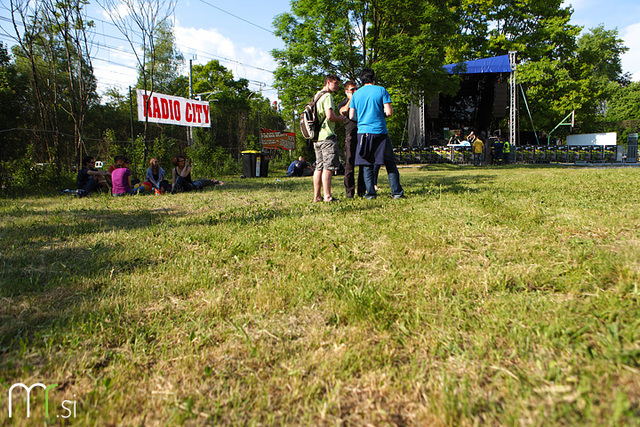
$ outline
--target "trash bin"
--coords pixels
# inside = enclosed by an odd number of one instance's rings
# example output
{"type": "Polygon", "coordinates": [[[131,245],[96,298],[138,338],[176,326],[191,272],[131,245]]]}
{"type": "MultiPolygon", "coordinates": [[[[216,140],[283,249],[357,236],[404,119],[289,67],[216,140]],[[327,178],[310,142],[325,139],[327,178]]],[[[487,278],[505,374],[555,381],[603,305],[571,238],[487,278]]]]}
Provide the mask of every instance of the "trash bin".
{"type": "Polygon", "coordinates": [[[267,155],[254,150],[242,151],[242,165],[243,177],[249,178],[262,177],[268,177],[268,171],[269,159],[267,155]]]}
{"type": "Polygon", "coordinates": [[[256,165],[258,157],[261,154],[257,151],[252,150],[249,150],[241,152],[242,158],[242,167],[243,177],[248,178],[256,177],[256,165]]]}
{"type": "Polygon", "coordinates": [[[270,160],[268,155],[264,153],[261,155],[260,170],[260,177],[267,178],[268,176],[268,170],[269,162],[270,160]]]}

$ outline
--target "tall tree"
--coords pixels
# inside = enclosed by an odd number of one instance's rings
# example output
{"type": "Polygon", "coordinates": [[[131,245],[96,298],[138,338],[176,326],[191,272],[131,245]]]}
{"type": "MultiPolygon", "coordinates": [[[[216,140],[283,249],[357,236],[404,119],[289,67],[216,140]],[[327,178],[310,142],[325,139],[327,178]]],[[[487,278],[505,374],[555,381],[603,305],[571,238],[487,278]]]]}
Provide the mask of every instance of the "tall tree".
{"type": "Polygon", "coordinates": [[[248,136],[253,135],[257,140],[259,129],[259,123],[264,127],[280,130],[284,130],[284,122],[279,113],[273,110],[266,99],[259,93],[250,90],[246,79],[234,79],[232,72],[223,66],[215,59],[206,64],[193,66],[193,83],[194,93],[202,99],[210,101],[211,105],[211,118],[212,126],[208,131],[200,130],[196,133],[200,138],[195,142],[203,145],[205,149],[211,151],[219,147],[235,157],[244,149],[248,136]]]}
{"type": "Polygon", "coordinates": [[[179,94],[181,87],[179,82],[180,72],[184,64],[184,58],[178,49],[175,40],[173,29],[170,22],[165,20],[158,25],[154,43],[155,51],[153,54],[149,52],[145,55],[148,59],[146,66],[138,70],[139,72],[137,87],[143,89],[145,88],[145,81],[153,81],[153,91],[173,95],[182,95],[187,96],[187,93],[179,94]]]}
{"type": "MultiPolygon", "coordinates": [[[[618,34],[617,30],[606,30],[600,26],[591,30],[576,40],[574,51],[566,53],[562,58],[543,58],[537,61],[527,61],[519,67],[518,78],[525,88],[533,114],[533,118],[539,128],[550,130],[565,116],[572,110],[576,110],[576,120],[581,123],[581,130],[585,132],[601,131],[601,124],[607,101],[626,78],[622,73],[620,55],[627,50],[618,34]]],[[[525,128],[529,125],[521,120],[521,125],[525,128]]]]}
{"type": "Polygon", "coordinates": [[[289,116],[303,105],[321,87],[323,74],[334,73],[346,79],[356,80],[362,67],[367,66],[376,70],[380,84],[385,85],[396,102],[405,103],[423,93],[428,96],[450,88],[442,70],[448,38],[457,32],[457,27],[449,23],[454,18],[447,2],[443,0],[349,0],[337,3],[326,0],[295,0],[291,2],[292,12],[277,16],[274,22],[276,33],[285,42],[285,48],[271,52],[278,64],[275,74],[275,85],[279,90],[285,116],[289,116]]]}
{"type": "Polygon", "coordinates": [[[95,82],[90,56],[91,46],[90,33],[91,23],[85,19],[83,0],[44,0],[37,2],[31,2],[27,0],[11,0],[11,14],[15,33],[14,40],[16,44],[14,51],[19,69],[30,79],[30,96],[32,96],[38,132],[33,140],[36,145],[35,153],[44,153],[48,162],[55,163],[60,167],[64,164],[71,165],[71,159],[79,160],[83,136],[84,122],[87,111],[97,98],[95,94],[95,82]],[[74,137],[73,141],[61,140],[63,133],[72,133],[74,137]],[[66,130],[70,122],[73,130],[66,130]]]}
{"type": "Polygon", "coordinates": [[[6,180],[10,178],[8,163],[18,158],[23,157],[26,151],[22,131],[18,131],[24,121],[28,103],[26,97],[28,84],[18,72],[4,43],[0,42],[0,189],[4,188],[6,180]]]}
{"type": "Polygon", "coordinates": [[[544,58],[559,59],[568,55],[575,50],[575,39],[580,31],[580,27],[569,24],[573,9],[563,6],[563,0],[463,0],[455,8],[459,18],[460,32],[452,41],[449,53],[451,62],[456,62],[461,59],[473,59],[506,54],[510,51],[517,51],[519,58],[531,61],[537,61],[544,58]]]}
{"type": "Polygon", "coordinates": [[[44,38],[42,29],[43,23],[44,8],[42,4],[37,2],[32,4],[26,0],[10,0],[10,12],[15,35],[13,39],[16,43],[14,50],[17,64],[28,77],[29,83],[29,94],[32,98],[34,115],[33,120],[38,125],[34,130],[32,141],[35,153],[40,153],[38,160],[54,163],[57,150],[58,138],[57,108],[50,101],[48,83],[54,81],[55,66],[50,68],[44,59],[44,38]]]}
{"type": "Polygon", "coordinates": [[[627,85],[619,85],[613,92],[609,98],[605,113],[605,118],[609,124],[607,130],[618,132],[619,137],[618,142],[626,142],[629,133],[637,133],[640,128],[640,92],[640,82],[634,82],[627,85]]]}
{"type": "Polygon", "coordinates": [[[93,43],[93,21],[88,20],[84,8],[88,2],[84,0],[43,0],[42,4],[46,11],[44,29],[48,34],[50,40],[60,40],[60,47],[53,45],[49,48],[52,53],[58,49],[65,59],[64,64],[63,77],[68,83],[60,95],[60,108],[72,119],[74,131],[74,156],[78,167],[85,152],[84,147],[84,132],[86,115],[90,107],[97,104],[96,85],[91,58],[93,43]]]}
{"type": "MultiPolygon", "coordinates": [[[[107,11],[113,23],[127,40],[135,55],[142,79],[142,88],[151,95],[155,90],[155,63],[157,59],[157,39],[162,36],[163,27],[173,13],[177,0],[98,0],[99,4],[107,11]]],[[[145,120],[144,133],[144,150],[143,161],[145,164],[148,152],[148,120],[145,120]]]]}

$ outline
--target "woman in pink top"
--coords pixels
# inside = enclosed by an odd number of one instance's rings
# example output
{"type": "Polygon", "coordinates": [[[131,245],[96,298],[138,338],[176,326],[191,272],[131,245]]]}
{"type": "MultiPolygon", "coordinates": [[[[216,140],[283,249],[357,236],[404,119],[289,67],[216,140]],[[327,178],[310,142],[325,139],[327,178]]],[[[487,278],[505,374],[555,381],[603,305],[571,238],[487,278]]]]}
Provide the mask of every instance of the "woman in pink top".
{"type": "Polygon", "coordinates": [[[144,187],[139,187],[135,189],[131,189],[131,172],[128,168],[129,162],[129,158],[124,158],[124,159],[120,167],[116,169],[112,172],[111,176],[113,187],[113,196],[120,196],[137,194],[142,191],[144,191],[144,187]]]}

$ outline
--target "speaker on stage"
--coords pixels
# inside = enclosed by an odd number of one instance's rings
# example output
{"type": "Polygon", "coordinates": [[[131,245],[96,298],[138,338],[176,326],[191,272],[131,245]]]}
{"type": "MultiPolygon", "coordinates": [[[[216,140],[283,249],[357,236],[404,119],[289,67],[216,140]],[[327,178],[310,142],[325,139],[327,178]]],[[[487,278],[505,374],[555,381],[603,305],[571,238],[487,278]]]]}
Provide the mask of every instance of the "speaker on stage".
{"type": "Polygon", "coordinates": [[[509,98],[508,94],[509,88],[508,83],[504,82],[496,82],[494,92],[493,115],[495,118],[499,118],[506,117],[507,110],[509,98]]]}

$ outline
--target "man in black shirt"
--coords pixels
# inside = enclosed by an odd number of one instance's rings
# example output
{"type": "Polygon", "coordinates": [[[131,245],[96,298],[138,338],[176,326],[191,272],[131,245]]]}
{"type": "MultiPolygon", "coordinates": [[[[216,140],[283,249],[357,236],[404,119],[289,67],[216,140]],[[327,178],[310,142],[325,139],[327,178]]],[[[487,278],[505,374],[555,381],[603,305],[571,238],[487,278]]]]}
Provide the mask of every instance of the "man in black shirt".
{"type": "Polygon", "coordinates": [[[88,156],[83,159],[83,168],[77,173],[77,186],[78,190],[77,194],[80,198],[86,196],[99,189],[101,185],[108,189],[108,185],[105,178],[111,174],[105,171],[98,171],[95,167],[95,161],[93,157],[88,156]]]}
{"type": "MultiPolygon", "coordinates": [[[[345,130],[346,134],[345,143],[345,167],[344,182],[346,194],[346,198],[353,198],[356,190],[355,179],[355,157],[357,141],[357,122],[349,120],[345,121],[345,130]]],[[[358,89],[354,81],[347,81],[344,85],[345,93],[347,97],[345,100],[338,104],[338,109],[341,115],[348,117],[348,114],[352,95],[358,89]]],[[[359,168],[357,188],[357,196],[363,196],[366,192],[364,183],[363,170],[359,168]]]]}

